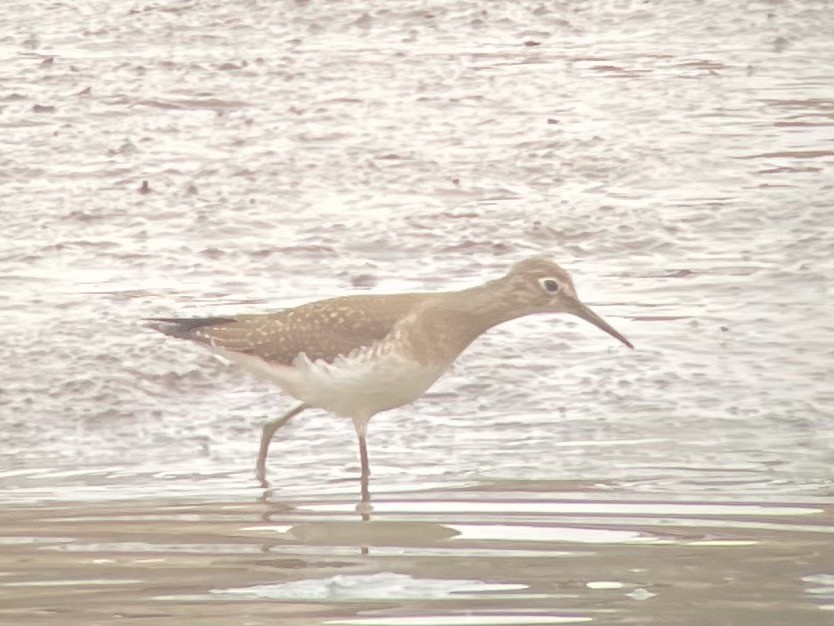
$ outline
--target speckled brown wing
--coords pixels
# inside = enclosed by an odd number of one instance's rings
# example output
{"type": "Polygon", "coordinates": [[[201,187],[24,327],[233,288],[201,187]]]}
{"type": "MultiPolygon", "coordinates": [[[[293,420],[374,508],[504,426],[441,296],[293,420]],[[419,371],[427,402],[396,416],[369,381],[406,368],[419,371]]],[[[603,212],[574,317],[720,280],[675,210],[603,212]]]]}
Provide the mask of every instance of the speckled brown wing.
{"type": "Polygon", "coordinates": [[[319,301],[269,314],[262,314],[189,319],[163,318],[148,320],[150,327],[170,336],[186,339],[210,346],[256,356],[275,364],[289,365],[303,351],[312,362],[321,359],[331,364],[337,357],[347,355],[359,348],[373,343],[385,337],[395,324],[432,294],[409,293],[411,294],[349,296],[319,301]]]}

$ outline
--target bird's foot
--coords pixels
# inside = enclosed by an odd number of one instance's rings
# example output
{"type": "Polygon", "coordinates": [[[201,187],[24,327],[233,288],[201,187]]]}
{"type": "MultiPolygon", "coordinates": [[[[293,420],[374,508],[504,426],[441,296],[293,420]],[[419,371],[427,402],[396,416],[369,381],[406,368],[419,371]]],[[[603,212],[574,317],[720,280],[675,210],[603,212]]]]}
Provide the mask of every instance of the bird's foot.
{"type": "Polygon", "coordinates": [[[257,465],[255,472],[255,476],[259,483],[262,488],[267,489],[271,487],[271,483],[266,480],[266,476],[265,467],[261,465],[257,465]]]}
{"type": "Polygon", "coordinates": [[[369,516],[373,512],[373,508],[370,502],[363,500],[358,503],[355,508],[356,512],[363,516],[369,516]]]}

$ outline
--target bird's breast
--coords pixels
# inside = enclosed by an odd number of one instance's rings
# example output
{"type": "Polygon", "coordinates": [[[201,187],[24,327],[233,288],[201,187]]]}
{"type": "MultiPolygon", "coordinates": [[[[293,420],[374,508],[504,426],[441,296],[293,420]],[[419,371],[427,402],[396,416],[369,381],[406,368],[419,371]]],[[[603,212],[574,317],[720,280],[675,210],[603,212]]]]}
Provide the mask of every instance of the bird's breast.
{"type": "Polygon", "coordinates": [[[396,353],[365,350],[337,359],[331,363],[309,360],[303,353],[293,362],[293,369],[297,372],[300,384],[296,386],[298,398],[308,404],[326,409],[338,414],[354,418],[368,418],[376,413],[409,403],[420,397],[447,369],[445,365],[422,363],[396,353]]]}

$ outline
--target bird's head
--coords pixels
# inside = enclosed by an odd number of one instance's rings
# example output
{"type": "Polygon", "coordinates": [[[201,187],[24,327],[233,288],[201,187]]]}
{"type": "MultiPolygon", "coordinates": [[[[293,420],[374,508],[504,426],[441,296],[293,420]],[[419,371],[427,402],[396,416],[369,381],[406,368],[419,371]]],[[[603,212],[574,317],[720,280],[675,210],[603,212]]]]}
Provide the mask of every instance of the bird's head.
{"type": "Polygon", "coordinates": [[[572,280],[568,272],[552,261],[539,257],[534,257],[522,261],[514,265],[506,276],[499,280],[506,286],[507,304],[526,313],[567,313],[585,320],[617,339],[630,348],[634,347],[629,341],[586,305],[579,300],[572,280]]]}

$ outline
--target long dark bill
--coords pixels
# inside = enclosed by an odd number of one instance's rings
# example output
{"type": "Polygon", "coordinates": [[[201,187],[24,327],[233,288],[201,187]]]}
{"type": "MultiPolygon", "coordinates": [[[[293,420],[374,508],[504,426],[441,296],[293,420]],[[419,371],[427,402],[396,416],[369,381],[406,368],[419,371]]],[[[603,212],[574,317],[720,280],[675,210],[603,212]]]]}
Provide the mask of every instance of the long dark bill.
{"type": "Polygon", "coordinates": [[[603,319],[584,304],[578,300],[573,299],[572,305],[569,312],[578,317],[592,324],[610,335],[620,341],[632,350],[634,347],[625,337],[618,332],[603,319]]]}

